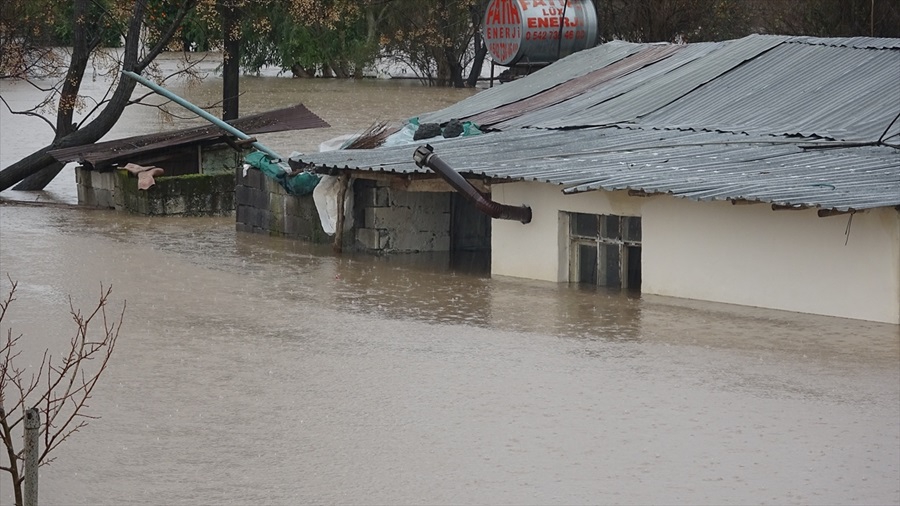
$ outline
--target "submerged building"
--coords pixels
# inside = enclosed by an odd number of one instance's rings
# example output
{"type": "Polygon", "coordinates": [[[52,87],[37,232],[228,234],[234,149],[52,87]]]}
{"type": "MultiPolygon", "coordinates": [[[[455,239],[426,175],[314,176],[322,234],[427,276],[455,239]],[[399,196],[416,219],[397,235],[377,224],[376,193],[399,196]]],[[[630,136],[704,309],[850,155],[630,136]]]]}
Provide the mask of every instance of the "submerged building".
{"type": "Polygon", "coordinates": [[[900,324],[900,40],[867,38],[834,39],[756,35],[733,41],[679,45],[612,42],[574,54],[518,81],[491,88],[445,109],[420,116],[419,122],[445,123],[453,119],[475,122],[485,134],[367,150],[346,150],[302,156],[319,173],[351,175],[355,208],[350,240],[358,249],[379,252],[481,250],[489,254],[491,275],[624,287],[654,294],[900,324]],[[427,142],[444,161],[497,203],[531,208],[531,222],[489,219],[435,174],[412,161],[415,148],[427,142]]]}

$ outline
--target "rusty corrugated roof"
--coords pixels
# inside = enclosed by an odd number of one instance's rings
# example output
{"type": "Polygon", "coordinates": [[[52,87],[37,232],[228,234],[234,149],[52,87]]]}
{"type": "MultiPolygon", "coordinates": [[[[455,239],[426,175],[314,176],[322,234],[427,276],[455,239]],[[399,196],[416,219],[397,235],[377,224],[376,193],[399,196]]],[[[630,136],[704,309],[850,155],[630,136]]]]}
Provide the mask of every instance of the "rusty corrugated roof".
{"type": "Polygon", "coordinates": [[[541,110],[551,106],[574,98],[590,91],[603,84],[631,73],[667,58],[685,46],[669,45],[657,45],[648,47],[636,53],[582,76],[576,77],[569,81],[547,89],[533,96],[489,110],[466,119],[482,126],[495,124],[515,118],[532,111],[541,110]]]}
{"type": "MultiPolygon", "coordinates": [[[[78,162],[89,166],[94,169],[100,169],[135,156],[197,144],[212,144],[221,143],[233,137],[217,127],[210,125],[174,131],[138,136],[50,151],[49,154],[61,162],[78,162]]],[[[294,106],[247,116],[228,123],[247,134],[255,134],[327,127],[331,126],[300,103],[294,106]]]]}

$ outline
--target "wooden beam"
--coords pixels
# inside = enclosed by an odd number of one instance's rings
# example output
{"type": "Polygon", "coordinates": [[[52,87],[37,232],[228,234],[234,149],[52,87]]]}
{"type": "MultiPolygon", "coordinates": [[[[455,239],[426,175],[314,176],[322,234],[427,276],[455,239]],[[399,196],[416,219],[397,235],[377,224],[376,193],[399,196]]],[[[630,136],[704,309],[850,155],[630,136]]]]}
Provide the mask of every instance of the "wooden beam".
{"type": "Polygon", "coordinates": [[[344,232],[345,212],[345,202],[346,194],[349,184],[350,175],[346,173],[340,176],[337,203],[338,207],[334,241],[333,242],[333,249],[335,253],[342,253],[344,232]]]}
{"type": "Polygon", "coordinates": [[[809,208],[804,205],[786,205],[772,204],[771,207],[773,211],[792,211],[805,210],[809,208]]]}
{"type": "MultiPolygon", "coordinates": [[[[350,170],[340,170],[340,174],[350,174],[353,178],[376,181],[389,182],[391,188],[404,191],[415,192],[451,192],[455,191],[452,187],[437,175],[427,174],[400,174],[368,171],[350,170]]],[[[474,187],[483,193],[490,193],[490,184],[481,178],[466,178],[474,187]]]]}
{"type": "Polygon", "coordinates": [[[857,211],[853,210],[842,211],[833,209],[819,209],[817,212],[818,217],[826,217],[842,215],[847,214],[853,214],[857,211]]]}

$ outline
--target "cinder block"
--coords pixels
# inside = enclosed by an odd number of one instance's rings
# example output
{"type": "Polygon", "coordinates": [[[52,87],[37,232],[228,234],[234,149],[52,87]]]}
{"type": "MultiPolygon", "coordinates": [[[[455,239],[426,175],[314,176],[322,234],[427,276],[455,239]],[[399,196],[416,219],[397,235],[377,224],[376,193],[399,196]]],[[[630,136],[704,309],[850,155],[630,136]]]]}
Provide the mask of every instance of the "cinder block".
{"type": "Polygon", "coordinates": [[[272,213],[265,209],[259,209],[256,216],[258,220],[254,225],[258,227],[268,232],[269,232],[272,221],[272,213]]]}
{"type": "Polygon", "coordinates": [[[257,189],[253,189],[251,192],[250,205],[257,209],[268,209],[269,205],[269,193],[265,191],[257,189]]]}
{"type": "Polygon", "coordinates": [[[195,207],[190,205],[187,198],[183,196],[171,196],[160,200],[162,203],[161,209],[159,214],[184,214],[188,211],[190,207],[195,207]]]}
{"type": "Polygon", "coordinates": [[[363,203],[365,207],[386,207],[390,205],[390,197],[391,189],[386,187],[368,187],[363,189],[362,193],[363,197],[363,203]]]}
{"type": "Polygon", "coordinates": [[[366,209],[366,217],[365,224],[366,228],[377,228],[390,229],[403,227],[411,222],[414,218],[414,213],[411,208],[403,207],[375,207],[366,209]]]}
{"type": "Polygon", "coordinates": [[[285,199],[290,197],[284,194],[280,193],[269,193],[269,200],[268,209],[273,213],[277,215],[283,215],[285,210],[284,207],[285,199]]]}
{"type": "Polygon", "coordinates": [[[112,200],[112,191],[105,189],[100,189],[95,191],[96,203],[96,207],[107,208],[113,208],[114,204],[112,200]]]}
{"type": "Polygon", "coordinates": [[[386,235],[384,231],[372,228],[362,228],[357,230],[356,238],[357,242],[357,248],[370,251],[381,251],[385,249],[386,243],[386,235]]]}
{"type": "Polygon", "coordinates": [[[260,187],[266,191],[272,193],[286,193],[284,189],[279,182],[272,178],[267,177],[265,174],[260,174],[261,182],[262,180],[260,187]]]}
{"type": "Polygon", "coordinates": [[[245,185],[238,185],[235,190],[236,205],[251,205],[251,199],[252,189],[245,185]]]}
{"type": "Polygon", "coordinates": [[[299,210],[300,202],[298,197],[289,195],[286,195],[283,199],[282,204],[285,217],[295,217],[299,215],[299,210]]]}
{"type": "Polygon", "coordinates": [[[442,192],[410,192],[394,189],[390,189],[390,200],[389,205],[394,206],[404,206],[414,208],[421,208],[433,212],[448,212],[450,209],[450,193],[442,192]]]}
{"type": "Polygon", "coordinates": [[[245,179],[245,184],[253,188],[262,190],[264,187],[266,177],[260,170],[252,167],[247,171],[247,175],[245,179]]]}
{"type": "Polygon", "coordinates": [[[84,205],[92,207],[97,207],[97,201],[94,188],[92,187],[84,187],[83,198],[80,197],[79,202],[84,205]]]}
{"type": "Polygon", "coordinates": [[[236,223],[241,224],[246,224],[247,222],[248,207],[245,205],[240,205],[240,204],[236,206],[235,213],[235,219],[236,223]]]}
{"type": "Polygon", "coordinates": [[[412,252],[447,251],[450,249],[450,245],[449,234],[432,232],[409,232],[405,233],[392,233],[391,246],[390,251],[407,253],[412,252]]]}

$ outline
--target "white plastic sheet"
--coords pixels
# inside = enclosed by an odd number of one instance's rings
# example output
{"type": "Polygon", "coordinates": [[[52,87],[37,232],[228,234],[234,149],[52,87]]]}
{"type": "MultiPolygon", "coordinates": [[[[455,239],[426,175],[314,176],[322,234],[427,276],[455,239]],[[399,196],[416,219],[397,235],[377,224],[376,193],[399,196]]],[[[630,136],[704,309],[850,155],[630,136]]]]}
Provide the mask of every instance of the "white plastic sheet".
{"type": "MultiPolygon", "coordinates": [[[[338,202],[340,186],[339,176],[322,176],[318,184],[313,191],[313,199],[317,209],[323,231],[329,235],[334,235],[337,227],[338,213],[338,202]]],[[[344,210],[344,232],[348,231],[352,229],[353,223],[352,215],[353,203],[352,180],[348,182],[348,188],[345,193],[344,210]]]]}

